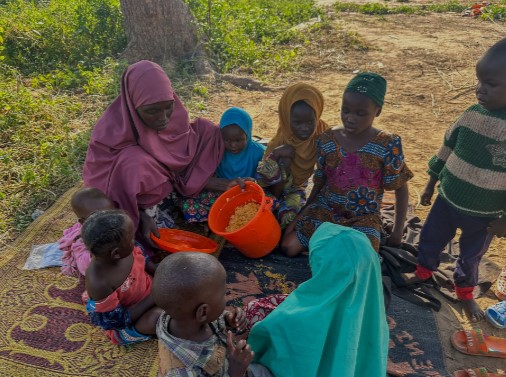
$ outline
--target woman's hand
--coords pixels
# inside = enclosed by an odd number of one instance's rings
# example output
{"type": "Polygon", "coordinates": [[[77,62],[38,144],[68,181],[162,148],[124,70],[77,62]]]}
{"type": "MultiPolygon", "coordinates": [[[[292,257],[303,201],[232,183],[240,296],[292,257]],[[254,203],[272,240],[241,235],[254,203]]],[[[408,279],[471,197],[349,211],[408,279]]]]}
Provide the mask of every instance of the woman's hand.
{"type": "Polygon", "coordinates": [[[227,179],[223,178],[211,177],[205,187],[206,190],[213,191],[223,192],[233,187],[239,185],[243,190],[245,187],[245,181],[256,181],[252,178],[241,178],[227,179]]]}
{"type": "Polygon", "coordinates": [[[139,232],[142,238],[142,243],[153,249],[159,249],[154,243],[151,238],[151,233],[153,233],[156,237],[160,237],[155,221],[148,214],[147,215],[143,209],[139,209],[140,218],[139,223],[139,232]]]}
{"type": "Polygon", "coordinates": [[[243,190],[245,187],[245,182],[248,181],[252,182],[256,182],[257,181],[253,178],[249,177],[245,177],[243,178],[237,178],[229,180],[228,187],[229,188],[231,188],[237,185],[239,185],[243,190]]]}

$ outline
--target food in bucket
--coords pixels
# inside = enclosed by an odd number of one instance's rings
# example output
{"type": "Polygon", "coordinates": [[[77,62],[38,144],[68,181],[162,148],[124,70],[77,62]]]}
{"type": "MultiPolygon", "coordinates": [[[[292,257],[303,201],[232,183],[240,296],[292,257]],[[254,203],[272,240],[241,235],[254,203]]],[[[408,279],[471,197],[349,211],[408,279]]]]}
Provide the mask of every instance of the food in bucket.
{"type": "Polygon", "coordinates": [[[230,218],[229,223],[225,229],[226,232],[230,233],[235,231],[241,228],[246,225],[250,221],[251,221],[256,214],[260,210],[260,205],[255,202],[249,202],[236,208],[234,214],[230,218]]]}

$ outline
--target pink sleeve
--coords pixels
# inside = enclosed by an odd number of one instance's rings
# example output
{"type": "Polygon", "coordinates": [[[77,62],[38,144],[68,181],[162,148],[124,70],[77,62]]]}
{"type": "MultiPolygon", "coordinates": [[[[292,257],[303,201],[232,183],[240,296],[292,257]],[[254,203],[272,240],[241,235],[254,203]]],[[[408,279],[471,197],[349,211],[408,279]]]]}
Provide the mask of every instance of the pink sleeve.
{"type": "Polygon", "coordinates": [[[62,265],[61,270],[64,275],[71,276],[77,276],[77,267],[75,257],[73,250],[73,245],[75,240],[80,236],[81,228],[81,224],[78,222],[71,227],[63,231],[63,237],[58,240],[59,248],[63,251],[62,260],[62,265]]]}
{"type": "Polygon", "coordinates": [[[60,249],[65,251],[65,250],[70,248],[75,239],[80,236],[81,230],[81,224],[78,222],[71,227],[63,231],[63,235],[58,241],[60,249]]]}
{"type": "Polygon", "coordinates": [[[86,272],[86,271],[91,261],[92,256],[84,244],[82,238],[79,238],[72,246],[72,251],[77,269],[84,277],[86,272]]]}

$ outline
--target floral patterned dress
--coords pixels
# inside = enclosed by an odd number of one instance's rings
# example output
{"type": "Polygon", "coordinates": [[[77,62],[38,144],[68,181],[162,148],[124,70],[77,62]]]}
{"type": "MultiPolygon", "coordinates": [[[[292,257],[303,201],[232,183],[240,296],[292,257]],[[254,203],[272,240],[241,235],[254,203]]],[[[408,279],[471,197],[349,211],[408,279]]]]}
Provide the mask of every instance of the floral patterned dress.
{"type": "Polygon", "coordinates": [[[414,176],[406,165],[402,151],[401,137],[381,131],[370,141],[358,150],[349,154],[338,142],[333,135],[332,130],[328,130],[317,139],[317,169],[314,175],[314,184],[323,186],[314,202],[310,205],[306,214],[298,220],[296,228],[297,236],[302,245],[307,247],[311,236],[318,227],[324,222],[330,222],[351,227],[366,234],[374,247],[378,252],[382,225],[380,210],[384,190],[396,190],[414,176]]]}

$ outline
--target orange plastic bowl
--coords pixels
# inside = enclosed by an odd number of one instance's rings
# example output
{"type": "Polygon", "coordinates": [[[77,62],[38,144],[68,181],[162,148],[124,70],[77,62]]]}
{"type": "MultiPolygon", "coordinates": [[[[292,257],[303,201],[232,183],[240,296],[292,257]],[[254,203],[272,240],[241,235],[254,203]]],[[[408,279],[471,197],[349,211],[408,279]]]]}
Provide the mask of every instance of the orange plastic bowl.
{"type": "Polygon", "coordinates": [[[152,232],[151,238],[157,246],[164,250],[172,253],[177,252],[193,251],[206,253],[210,254],[215,252],[217,248],[217,243],[206,237],[190,232],[181,230],[166,228],[160,228],[158,231],[161,238],[157,238],[152,232]]]}

